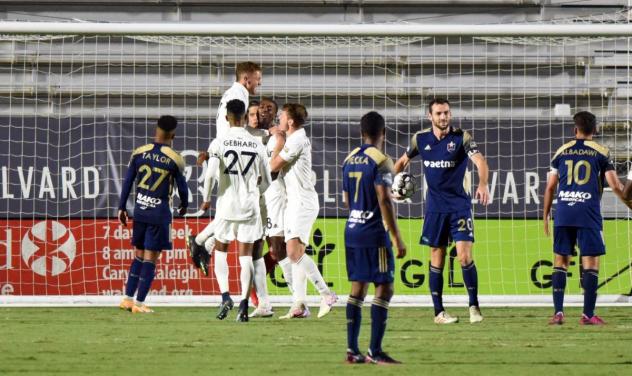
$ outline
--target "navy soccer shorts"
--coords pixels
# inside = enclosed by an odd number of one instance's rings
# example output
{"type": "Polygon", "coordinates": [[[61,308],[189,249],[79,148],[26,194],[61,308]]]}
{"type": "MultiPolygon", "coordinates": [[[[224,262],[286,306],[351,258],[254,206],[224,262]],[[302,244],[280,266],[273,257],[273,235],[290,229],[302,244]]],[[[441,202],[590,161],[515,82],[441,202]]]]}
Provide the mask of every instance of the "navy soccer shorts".
{"type": "Polygon", "coordinates": [[[369,282],[379,284],[389,284],[394,282],[394,257],[391,247],[374,247],[366,248],[346,247],[346,264],[348,280],[358,282],[369,282]]]}
{"type": "Polygon", "coordinates": [[[157,251],[167,250],[172,249],[171,236],[171,224],[150,224],[137,221],[133,221],[133,230],[132,245],[138,249],[157,251]]]}
{"type": "Polygon", "coordinates": [[[431,247],[440,248],[447,247],[450,241],[467,241],[474,242],[474,230],[471,210],[448,213],[426,213],[425,215],[420,243],[422,245],[427,245],[431,247]]]}
{"type": "Polygon", "coordinates": [[[601,231],[596,229],[566,226],[554,226],[554,253],[564,256],[571,256],[576,245],[579,247],[581,256],[599,256],[605,254],[605,245],[601,231]]]}

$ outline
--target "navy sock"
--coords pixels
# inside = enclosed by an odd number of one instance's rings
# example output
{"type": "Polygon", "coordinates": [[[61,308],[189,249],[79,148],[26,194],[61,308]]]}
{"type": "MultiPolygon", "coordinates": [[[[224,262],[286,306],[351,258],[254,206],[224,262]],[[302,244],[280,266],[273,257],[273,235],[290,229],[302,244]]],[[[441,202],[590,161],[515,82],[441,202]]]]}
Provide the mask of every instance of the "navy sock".
{"type": "Polygon", "coordinates": [[[358,339],[360,331],[361,322],[362,316],[362,308],[363,300],[359,298],[350,295],[347,301],[346,309],[347,327],[347,335],[348,349],[356,353],[359,353],[358,339]]]}
{"type": "Polygon", "coordinates": [[[565,290],[567,278],[567,270],[562,267],[554,267],[552,277],[553,303],[554,301],[555,315],[559,312],[563,312],[563,306],[565,290]]]}
{"type": "Polygon", "coordinates": [[[156,266],[154,262],[145,260],[142,264],[142,268],[140,274],[137,296],[136,300],[143,303],[150,289],[153,280],[155,275],[155,270],[156,266]]]}
{"type": "Polygon", "coordinates": [[[594,312],[596,301],[597,296],[598,280],[598,270],[590,269],[584,269],[583,274],[584,301],[583,313],[590,318],[594,316],[594,312]]]}
{"type": "Polygon", "coordinates": [[[464,283],[467,289],[468,294],[469,298],[469,306],[479,306],[478,297],[478,283],[477,270],[473,260],[469,265],[462,266],[462,271],[464,283]]]}
{"type": "Polygon", "coordinates": [[[125,291],[126,296],[133,298],[136,292],[138,285],[139,277],[143,262],[143,258],[135,257],[130,266],[129,272],[126,284],[125,291]]]}
{"type": "Polygon", "coordinates": [[[230,300],[230,296],[229,292],[226,292],[221,294],[222,298],[222,302],[224,302],[230,300]]]}
{"type": "Polygon", "coordinates": [[[389,301],[375,297],[372,303],[371,310],[371,336],[369,349],[372,355],[382,352],[382,341],[386,328],[388,313],[389,301]]]}
{"type": "Polygon", "coordinates": [[[442,301],[443,279],[443,269],[435,267],[430,264],[429,281],[429,286],[433,303],[435,314],[435,316],[444,310],[442,301]]]}

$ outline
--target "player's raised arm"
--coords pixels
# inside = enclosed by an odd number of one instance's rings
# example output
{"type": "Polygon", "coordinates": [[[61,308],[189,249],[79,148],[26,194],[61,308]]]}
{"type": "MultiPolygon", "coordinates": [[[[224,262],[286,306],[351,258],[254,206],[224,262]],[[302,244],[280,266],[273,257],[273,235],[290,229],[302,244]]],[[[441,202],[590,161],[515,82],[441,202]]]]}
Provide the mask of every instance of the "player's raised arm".
{"type": "Polygon", "coordinates": [[[277,173],[289,162],[281,157],[281,153],[286,143],[286,134],[282,131],[278,131],[275,136],[276,138],[276,144],[274,149],[270,158],[270,171],[273,173],[277,173]]]}
{"type": "Polygon", "coordinates": [[[546,236],[550,236],[550,225],[549,227],[550,216],[553,200],[556,192],[559,180],[557,169],[553,168],[548,174],[547,183],[545,190],[543,204],[543,210],[544,232],[546,236]]]}
{"type": "MultiPolygon", "coordinates": [[[[207,167],[204,178],[203,191],[203,202],[200,208],[203,211],[209,210],[212,191],[212,189],[215,184],[215,180],[217,176],[216,172],[219,167],[219,158],[215,155],[211,155],[207,163],[207,167]]],[[[213,148],[213,144],[217,144],[214,140],[210,147],[213,148]]]]}

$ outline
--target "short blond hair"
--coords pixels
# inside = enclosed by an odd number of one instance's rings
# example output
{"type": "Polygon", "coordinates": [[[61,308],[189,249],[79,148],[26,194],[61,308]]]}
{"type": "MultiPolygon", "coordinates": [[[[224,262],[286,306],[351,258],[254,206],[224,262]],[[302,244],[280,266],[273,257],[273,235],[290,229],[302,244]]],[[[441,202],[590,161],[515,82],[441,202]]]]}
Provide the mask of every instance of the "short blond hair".
{"type": "Polygon", "coordinates": [[[245,62],[242,62],[237,64],[236,69],[236,81],[239,81],[244,74],[254,73],[259,71],[260,72],[261,71],[261,67],[257,64],[253,62],[249,61],[245,62]]]}

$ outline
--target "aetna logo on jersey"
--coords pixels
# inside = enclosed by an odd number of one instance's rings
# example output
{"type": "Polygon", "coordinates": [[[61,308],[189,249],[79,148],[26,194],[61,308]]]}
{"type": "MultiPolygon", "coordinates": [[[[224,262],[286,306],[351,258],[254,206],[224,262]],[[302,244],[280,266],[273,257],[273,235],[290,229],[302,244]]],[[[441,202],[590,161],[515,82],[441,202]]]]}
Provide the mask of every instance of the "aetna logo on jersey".
{"type": "Polygon", "coordinates": [[[162,202],[160,198],[151,197],[138,192],[136,201],[141,207],[141,209],[144,209],[148,207],[153,208],[159,206],[162,202]]]}
{"type": "Polygon", "coordinates": [[[445,160],[437,161],[432,161],[424,160],[423,165],[427,168],[453,168],[457,165],[455,161],[443,161],[445,160]]]}
{"type": "Polygon", "coordinates": [[[582,203],[592,198],[592,196],[589,192],[573,191],[560,191],[558,195],[558,200],[565,202],[570,206],[572,206],[577,203],[582,203]]]}

